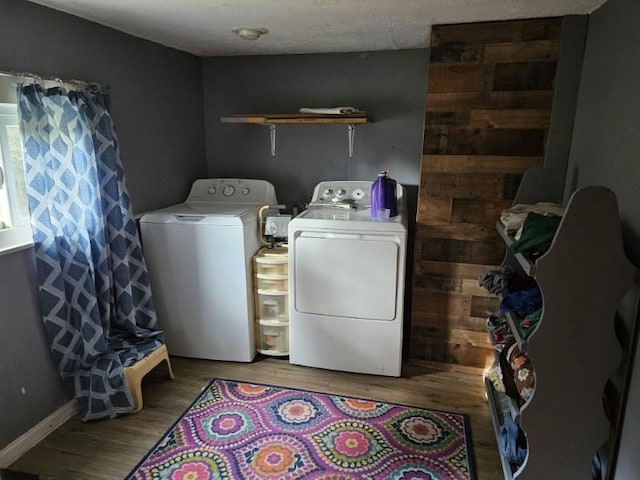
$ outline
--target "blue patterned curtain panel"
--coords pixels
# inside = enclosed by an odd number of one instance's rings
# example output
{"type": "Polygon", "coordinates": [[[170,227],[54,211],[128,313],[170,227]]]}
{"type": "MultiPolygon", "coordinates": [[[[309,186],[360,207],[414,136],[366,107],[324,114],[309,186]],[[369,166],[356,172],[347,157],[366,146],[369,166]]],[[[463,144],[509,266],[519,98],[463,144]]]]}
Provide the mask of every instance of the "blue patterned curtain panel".
{"type": "Polygon", "coordinates": [[[85,420],[109,418],[132,411],[132,400],[124,375],[124,367],[134,363],[163,343],[163,332],[159,330],[146,269],[125,183],[115,131],[108,109],[108,96],[101,92],[77,91],[68,92],[60,88],[44,89],[38,85],[18,86],[20,124],[24,143],[26,182],[34,241],[41,308],[45,328],[60,375],[74,392],[85,420]]]}

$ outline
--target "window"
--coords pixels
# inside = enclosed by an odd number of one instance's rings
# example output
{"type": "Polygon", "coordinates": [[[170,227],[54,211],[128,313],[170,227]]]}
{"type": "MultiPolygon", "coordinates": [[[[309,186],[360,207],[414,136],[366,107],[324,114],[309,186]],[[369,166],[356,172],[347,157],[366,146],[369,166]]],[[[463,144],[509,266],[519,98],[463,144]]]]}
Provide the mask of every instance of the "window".
{"type": "Polygon", "coordinates": [[[0,103],[0,253],[23,247],[32,243],[24,173],[23,168],[22,142],[19,130],[17,105],[13,103],[0,103]]]}

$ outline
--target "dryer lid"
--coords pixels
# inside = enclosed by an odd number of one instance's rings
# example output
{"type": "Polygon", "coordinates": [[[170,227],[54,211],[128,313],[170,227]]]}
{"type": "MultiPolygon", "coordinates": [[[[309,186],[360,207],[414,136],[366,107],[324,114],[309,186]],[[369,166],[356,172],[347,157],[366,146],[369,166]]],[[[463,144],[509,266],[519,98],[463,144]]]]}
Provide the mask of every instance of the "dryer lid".
{"type": "Polygon", "coordinates": [[[329,230],[359,231],[385,233],[402,234],[406,234],[408,226],[406,217],[403,212],[395,217],[382,221],[371,218],[369,207],[365,208],[349,210],[339,208],[311,206],[292,219],[289,225],[290,235],[292,230],[303,230],[307,229],[320,230],[324,229],[329,230]]]}

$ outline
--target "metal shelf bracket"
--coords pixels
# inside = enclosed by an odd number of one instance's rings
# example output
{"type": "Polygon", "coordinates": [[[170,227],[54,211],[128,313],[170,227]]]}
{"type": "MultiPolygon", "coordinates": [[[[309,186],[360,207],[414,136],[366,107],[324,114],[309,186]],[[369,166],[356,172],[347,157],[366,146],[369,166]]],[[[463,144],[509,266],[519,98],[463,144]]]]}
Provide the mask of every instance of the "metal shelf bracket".
{"type": "MultiPolygon", "coordinates": [[[[347,127],[348,140],[348,144],[349,160],[353,157],[354,146],[355,130],[355,124],[348,124],[347,127]]],[[[276,152],[276,124],[265,124],[269,127],[270,139],[270,148],[271,156],[275,158],[276,152]]]]}
{"type": "Polygon", "coordinates": [[[348,129],[348,137],[349,155],[349,159],[351,159],[353,155],[354,143],[355,129],[355,125],[353,124],[349,124],[347,125],[348,129]]]}
{"type": "Polygon", "coordinates": [[[276,125],[274,124],[268,124],[270,133],[270,144],[271,156],[275,158],[276,152],[276,125]]]}

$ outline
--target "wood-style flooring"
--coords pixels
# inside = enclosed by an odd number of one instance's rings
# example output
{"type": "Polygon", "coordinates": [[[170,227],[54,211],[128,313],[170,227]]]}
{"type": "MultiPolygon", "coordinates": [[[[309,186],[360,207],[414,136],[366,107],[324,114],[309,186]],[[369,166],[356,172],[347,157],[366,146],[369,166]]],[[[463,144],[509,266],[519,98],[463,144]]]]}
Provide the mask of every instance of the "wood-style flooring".
{"type": "Polygon", "coordinates": [[[250,364],[219,362],[171,357],[175,376],[173,381],[165,379],[162,364],[144,378],[143,385],[144,409],[138,413],[106,421],[84,423],[77,417],[70,420],[15,462],[11,469],[39,475],[41,479],[72,480],[122,480],[212,379],[217,378],[257,382],[372,399],[467,414],[470,419],[478,480],[496,480],[503,479],[482,378],[477,373],[450,371],[409,364],[405,365],[402,378],[352,374],[290,365],[286,359],[261,358],[250,364]]]}

